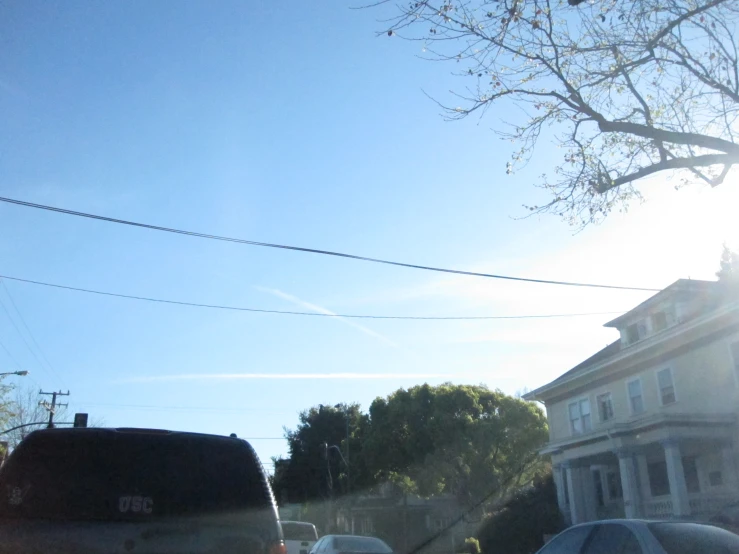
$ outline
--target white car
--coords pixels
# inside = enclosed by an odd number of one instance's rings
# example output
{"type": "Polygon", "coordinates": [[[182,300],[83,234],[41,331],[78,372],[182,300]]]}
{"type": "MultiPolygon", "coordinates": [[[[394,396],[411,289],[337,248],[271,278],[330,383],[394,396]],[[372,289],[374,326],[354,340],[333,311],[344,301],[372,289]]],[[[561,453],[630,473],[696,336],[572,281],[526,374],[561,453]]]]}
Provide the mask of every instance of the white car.
{"type": "Polygon", "coordinates": [[[722,528],[704,524],[672,521],[612,520],[606,520],[580,524],[569,528],[558,535],[540,549],[537,554],[700,554],[704,553],[727,554],[739,554],[739,536],[722,528]]]}
{"type": "Polygon", "coordinates": [[[283,537],[286,548],[287,554],[308,554],[318,539],[316,528],[314,524],[308,522],[288,521],[282,521],[281,524],[283,533],[283,537]]]}
{"type": "Polygon", "coordinates": [[[379,539],[374,537],[350,535],[326,535],[318,541],[310,552],[312,554],[392,554],[392,550],[386,543],[379,539]]]}

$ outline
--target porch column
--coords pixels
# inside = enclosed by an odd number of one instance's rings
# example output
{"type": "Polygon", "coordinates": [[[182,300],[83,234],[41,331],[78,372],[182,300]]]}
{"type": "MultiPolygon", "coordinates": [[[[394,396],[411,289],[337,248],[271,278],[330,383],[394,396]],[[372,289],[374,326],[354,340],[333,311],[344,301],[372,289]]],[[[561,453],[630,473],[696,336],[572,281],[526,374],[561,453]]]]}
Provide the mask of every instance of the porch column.
{"type": "Polygon", "coordinates": [[[724,443],[721,448],[722,462],[722,469],[723,483],[726,488],[732,491],[736,491],[738,486],[734,451],[732,443],[724,443]]]}
{"type": "Polygon", "coordinates": [[[583,483],[585,475],[582,467],[574,466],[571,462],[566,466],[566,470],[571,522],[573,524],[582,523],[588,521],[586,513],[585,498],[583,487],[583,483]]]}
{"type": "Polygon", "coordinates": [[[597,509],[598,507],[597,497],[594,474],[590,466],[582,467],[583,476],[582,477],[582,487],[584,500],[585,516],[585,521],[593,521],[598,519],[597,509]]]}
{"type": "Polygon", "coordinates": [[[649,479],[648,466],[647,459],[645,454],[638,453],[635,456],[636,467],[639,487],[640,499],[642,504],[641,509],[641,514],[642,516],[646,515],[646,509],[644,505],[647,501],[651,499],[651,487],[649,479]]]}
{"type": "Polygon", "coordinates": [[[679,443],[673,439],[668,439],[662,443],[664,448],[666,465],[672,503],[673,515],[678,517],[687,516],[691,513],[680,448],[679,443]]]}
{"type": "Polygon", "coordinates": [[[639,493],[635,461],[633,452],[626,450],[617,450],[616,454],[618,458],[623,496],[624,512],[625,518],[634,518],[639,517],[640,513],[641,501],[639,493]]]}
{"type": "Polygon", "coordinates": [[[559,464],[555,464],[553,467],[553,474],[556,490],[558,506],[561,512],[564,516],[568,508],[566,500],[565,484],[566,478],[563,478],[563,472],[566,470],[559,464]]]}

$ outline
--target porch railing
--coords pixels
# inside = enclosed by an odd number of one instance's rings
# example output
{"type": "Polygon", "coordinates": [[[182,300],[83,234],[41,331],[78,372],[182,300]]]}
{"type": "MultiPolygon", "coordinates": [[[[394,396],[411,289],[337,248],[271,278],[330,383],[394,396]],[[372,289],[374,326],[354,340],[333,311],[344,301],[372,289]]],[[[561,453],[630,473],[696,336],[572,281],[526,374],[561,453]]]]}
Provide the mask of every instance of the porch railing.
{"type": "MultiPolygon", "coordinates": [[[[736,500],[734,496],[727,494],[716,494],[694,493],[689,495],[689,503],[691,516],[704,516],[708,517],[717,513],[724,507],[736,500]]],[[[644,502],[644,507],[645,517],[652,519],[667,519],[673,517],[673,506],[671,497],[666,496],[652,498],[644,502]]]]}
{"type": "Polygon", "coordinates": [[[693,494],[689,496],[689,503],[691,511],[691,515],[701,515],[712,516],[719,512],[726,506],[737,501],[736,497],[728,494],[714,494],[710,495],[702,494],[693,494]]]}
{"type": "Polygon", "coordinates": [[[650,519],[667,519],[673,516],[673,507],[671,497],[655,497],[645,501],[644,506],[645,516],[650,519]]]}

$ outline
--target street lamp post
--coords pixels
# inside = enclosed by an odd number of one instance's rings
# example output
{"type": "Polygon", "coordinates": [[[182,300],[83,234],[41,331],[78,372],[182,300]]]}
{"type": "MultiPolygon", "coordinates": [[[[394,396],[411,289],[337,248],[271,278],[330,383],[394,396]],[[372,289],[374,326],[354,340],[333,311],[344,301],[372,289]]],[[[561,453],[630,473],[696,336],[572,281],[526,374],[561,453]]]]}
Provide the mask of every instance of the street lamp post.
{"type": "Polygon", "coordinates": [[[0,373],[0,376],[13,375],[23,376],[27,376],[30,372],[26,370],[19,370],[21,371],[10,372],[6,372],[0,373]]]}

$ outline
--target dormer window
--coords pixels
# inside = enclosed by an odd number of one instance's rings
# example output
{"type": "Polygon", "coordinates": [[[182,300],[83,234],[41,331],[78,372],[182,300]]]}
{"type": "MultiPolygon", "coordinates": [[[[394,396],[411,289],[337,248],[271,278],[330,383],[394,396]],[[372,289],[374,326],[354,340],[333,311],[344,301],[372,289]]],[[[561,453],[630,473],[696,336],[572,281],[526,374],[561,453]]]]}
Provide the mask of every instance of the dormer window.
{"type": "Polygon", "coordinates": [[[667,320],[667,316],[664,311],[660,311],[652,314],[652,325],[654,332],[659,332],[665,329],[668,325],[667,320]]]}
{"type": "Polygon", "coordinates": [[[626,329],[626,335],[628,344],[632,344],[646,337],[648,333],[646,322],[645,319],[641,321],[630,325],[626,329]]]}
{"type": "Polygon", "coordinates": [[[639,340],[639,336],[637,324],[632,324],[627,327],[626,332],[627,340],[630,345],[639,340]]]}

